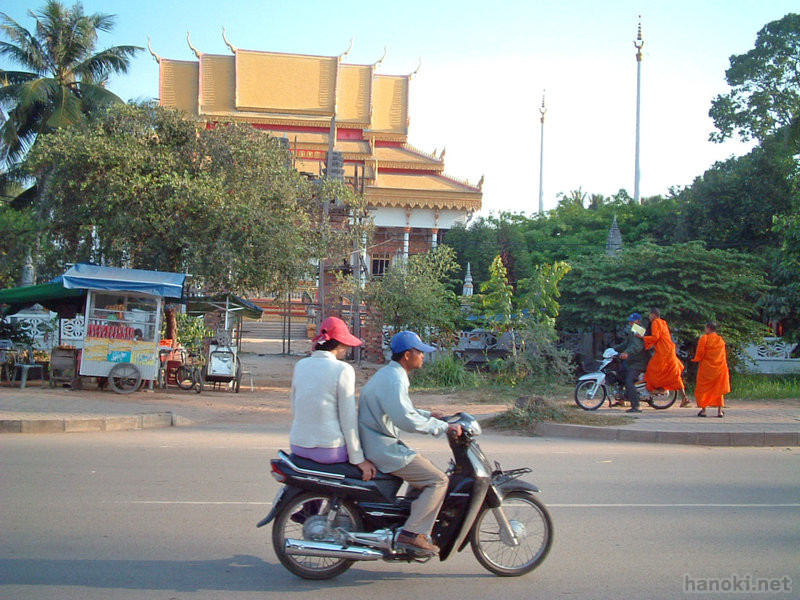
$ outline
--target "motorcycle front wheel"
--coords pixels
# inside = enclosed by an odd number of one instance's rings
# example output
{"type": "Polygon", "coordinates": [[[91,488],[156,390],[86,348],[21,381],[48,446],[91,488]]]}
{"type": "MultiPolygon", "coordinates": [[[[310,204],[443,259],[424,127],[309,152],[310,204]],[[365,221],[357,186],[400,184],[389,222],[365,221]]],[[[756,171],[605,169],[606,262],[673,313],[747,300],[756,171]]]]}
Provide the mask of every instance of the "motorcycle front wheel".
{"type": "Polygon", "coordinates": [[[651,393],[651,397],[648,403],[653,407],[651,408],[662,410],[671,407],[675,402],[677,398],[677,390],[665,391],[659,394],[651,393]]]}
{"type": "Polygon", "coordinates": [[[597,386],[596,381],[587,380],[577,383],[574,394],[577,405],[586,410],[595,410],[602,406],[607,397],[607,391],[604,385],[597,386]]]}
{"type": "Polygon", "coordinates": [[[547,509],[532,494],[522,491],[515,491],[506,495],[502,503],[502,508],[519,542],[516,546],[509,540],[503,539],[500,527],[491,508],[484,506],[476,519],[471,532],[470,541],[473,553],[480,564],[489,571],[499,576],[519,576],[527,573],[534,569],[545,559],[552,545],[553,525],[547,509]]]}
{"type": "Polygon", "coordinates": [[[290,539],[309,540],[336,544],[340,543],[336,529],[342,528],[348,531],[361,531],[361,520],[355,508],[347,502],[340,501],[338,513],[332,527],[328,523],[328,515],[332,507],[333,498],[324,494],[304,493],[294,498],[284,506],[278,514],[273,525],[272,534],[273,549],[283,566],[296,575],[305,579],[318,580],[328,579],[338,576],[352,566],[353,561],[339,558],[291,555],[285,553],[285,540],[290,539]]]}

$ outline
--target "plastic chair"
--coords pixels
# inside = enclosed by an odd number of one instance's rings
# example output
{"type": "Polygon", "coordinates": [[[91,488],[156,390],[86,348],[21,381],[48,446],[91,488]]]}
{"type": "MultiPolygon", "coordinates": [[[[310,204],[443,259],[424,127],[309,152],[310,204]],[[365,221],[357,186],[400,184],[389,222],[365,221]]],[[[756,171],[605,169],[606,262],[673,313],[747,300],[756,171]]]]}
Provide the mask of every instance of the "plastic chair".
{"type": "Polygon", "coordinates": [[[18,351],[15,357],[14,372],[12,384],[16,381],[18,372],[21,374],[20,383],[20,389],[25,388],[28,379],[29,371],[39,369],[41,380],[41,387],[45,388],[44,365],[35,363],[34,352],[32,346],[27,346],[24,350],[18,351]]]}

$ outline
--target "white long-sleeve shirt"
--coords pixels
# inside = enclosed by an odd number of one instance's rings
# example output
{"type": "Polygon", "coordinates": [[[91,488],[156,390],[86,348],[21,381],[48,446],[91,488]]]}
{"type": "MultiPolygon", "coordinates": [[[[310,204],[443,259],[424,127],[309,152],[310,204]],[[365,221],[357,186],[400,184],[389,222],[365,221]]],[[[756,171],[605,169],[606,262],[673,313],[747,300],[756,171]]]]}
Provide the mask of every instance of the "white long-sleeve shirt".
{"type": "Polygon", "coordinates": [[[358,464],[364,461],[364,455],[359,441],[357,415],[355,399],[355,372],[351,365],[338,359],[330,352],[318,350],[297,363],[294,370],[291,390],[293,421],[290,434],[290,444],[307,448],[337,448],[346,445],[350,463],[358,464]]]}

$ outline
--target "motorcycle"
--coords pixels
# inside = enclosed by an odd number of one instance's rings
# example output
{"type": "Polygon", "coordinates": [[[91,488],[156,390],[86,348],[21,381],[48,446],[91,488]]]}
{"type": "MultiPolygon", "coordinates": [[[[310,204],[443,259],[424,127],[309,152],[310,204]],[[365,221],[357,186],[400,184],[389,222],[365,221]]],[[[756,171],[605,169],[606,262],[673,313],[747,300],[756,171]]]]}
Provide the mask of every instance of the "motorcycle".
{"type": "MultiPolygon", "coordinates": [[[[613,406],[613,401],[623,402],[625,397],[624,389],[625,383],[624,377],[620,374],[621,360],[617,351],[612,348],[607,348],[603,354],[603,359],[597,370],[579,377],[574,394],[576,404],[585,410],[595,410],[602,406],[607,398],[609,402],[609,406],[613,406]]],[[[669,408],[675,403],[677,396],[677,391],[649,391],[644,380],[639,380],[635,385],[641,402],[649,404],[652,408],[661,410],[669,408]]]]}
{"type": "MultiPolygon", "coordinates": [[[[404,480],[396,476],[379,472],[371,481],[362,481],[361,470],[347,463],[323,464],[280,451],[277,459],[271,459],[271,475],[283,485],[276,495],[271,512],[256,525],[262,527],[273,521],[272,542],[275,553],[285,568],[302,578],[319,580],[332,578],[343,573],[357,561],[426,562],[433,558],[396,545],[396,538],[410,513],[410,504],[421,492],[412,488],[404,495],[397,495],[404,480]]],[[[481,426],[471,414],[458,413],[445,420],[462,426],[462,435],[447,437],[454,456],[447,471],[449,481],[447,493],[431,535],[433,543],[440,547],[439,558],[442,562],[469,543],[478,562],[492,573],[501,576],[518,576],[530,572],[543,562],[552,545],[553,525],[547,509],[534,495],[540,489],[519,478],[532,471],[529,467],[503,471],[498,463],[491,465],[475,440],[481,433],[481,426]]]]}

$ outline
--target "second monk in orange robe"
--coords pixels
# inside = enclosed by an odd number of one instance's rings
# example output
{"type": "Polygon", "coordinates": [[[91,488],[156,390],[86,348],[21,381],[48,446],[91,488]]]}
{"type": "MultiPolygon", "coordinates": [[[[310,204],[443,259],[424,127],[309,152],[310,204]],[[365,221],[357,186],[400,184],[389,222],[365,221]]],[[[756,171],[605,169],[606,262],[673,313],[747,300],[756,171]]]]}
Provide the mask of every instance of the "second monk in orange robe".
{"type": "Polygon", "coordinates": [[[730,392],[730,378],[727,364],[726,347],[724,340],[716,333],[716,324],[711,322],[706,324],[705,334],[699,338],[695,356],[692,360],[699,363],[695,393],[697,404],[701,409],[697,416],[705,416],[706,407],[718,407],[718,417],[724,416],[724,395],[730,392]]]}
{"type": "Polygon", "coordinates": [[[684,369],[684,365],[677,356],[676,347],[673,341],[666,321],[660,317],[660,312],[656,307],[650,310],[651,334],[643,337],[646,350],[655,347],[655,353],[649,362],[644,376],[648,390],[652,391],[660,388],[666,390],[679,390],[682,395],[681,407],[688,405],[688,398],[685,393],[681,375],[684,369]]]}

